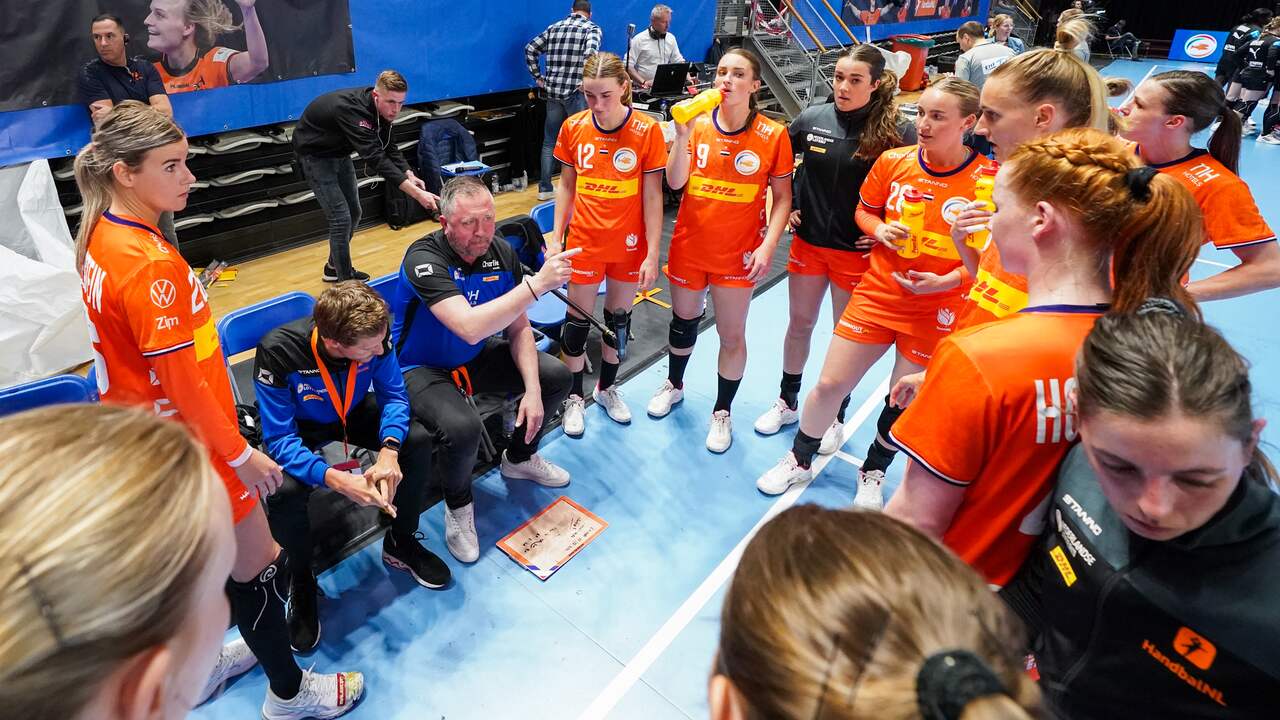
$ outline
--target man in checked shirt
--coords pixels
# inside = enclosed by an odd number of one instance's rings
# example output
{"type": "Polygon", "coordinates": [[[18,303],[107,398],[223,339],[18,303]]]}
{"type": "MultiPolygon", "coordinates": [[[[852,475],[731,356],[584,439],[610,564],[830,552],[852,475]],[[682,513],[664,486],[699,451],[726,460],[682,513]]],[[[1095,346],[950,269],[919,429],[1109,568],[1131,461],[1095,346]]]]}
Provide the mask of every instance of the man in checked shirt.
{"type": "Polygon", "coordinates": [[[591,3],[587,0],[574,0],[570,16],[552,24],[526,45],[525,52],[529,71],[539,87],[545,89],[546,110],[538,192],[538,201],[554,198],[552,179],[554,164],[553,151],[560,127],[566,118],[587,108],[580,90],[584,61],[600,49],[602,32],[600,27],[591,22],[591,3]],[[540,70],[538,60],[540,55],[546,55],[546,72],[540,70]]]}

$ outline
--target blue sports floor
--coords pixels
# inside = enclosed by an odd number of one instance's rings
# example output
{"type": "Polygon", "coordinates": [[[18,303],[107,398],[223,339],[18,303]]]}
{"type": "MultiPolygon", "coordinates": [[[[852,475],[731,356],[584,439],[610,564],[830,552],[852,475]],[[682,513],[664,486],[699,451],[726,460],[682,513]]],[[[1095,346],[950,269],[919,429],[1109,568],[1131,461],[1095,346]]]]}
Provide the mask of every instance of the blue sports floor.
{"type": "MultiPolygon", "coordinates": [[[[842,507],[851,502],[859,458],[872,438],[890,365],[882,360],[854,392],[844,449],[833,458],[819,461],[816,482],[773,499],[756,492],[753,479],[789,450],[792,430],[768,438],[754,435],[752,423],[775,399],[781,370],[780,341],[788,319],[785,281],[754,300],[748,328],[749,363],[734,409],[734,445],[724,456],[711,455],[703,445],[715,394],[716,333],[703,333],[688,370],[685,402],[663,420],[652,420],[643,412],[649,396],[665,377],[666,362],[658,362],[623,386],[635,418],[628,428],[611,423],[599,407],[589,407],[587,434],[576,441],[556,432],[543,441],[543,453],[572,472],[572,485],[559,492],[489,474],[476,481],[477,523],[483,554],[476,564],[464,567],[449,555],[442,540],[442,504],[423,514],[429,547],[452,565],[454,583],[442,592],[421,589],[402,573],[389,574],[380,561],[380,542],[370,546],[321,577],[323,638],[315,655],[298,659],[320,671],[359,670],[366,674],[366,698],[348,717],[385,720],[417,718],[705,718],[705,685],[716,640],[723,591],[746,539],[765,518],[799,501],[842,507]],[[494,547],[494,542],[562,494],[569,496],[610,523],[606,531],[547,582],[539,581],[494,547]]],[[[1259,413],[1280,420],[1280,356],[1271,337],[1280,292],[1208,304],[1205,315],[1252,361],[1259,413]]],[[[1245,140],[1241,171],[1273,228],[1280,225],[1280,149],[1245,140]]],[[[256,668],[194,714],[201,719],[256,717],[265,692],[265,676],[256,668]]],[[[1208,247],[1192,276],[1207,276],[1235,263],[1234,256],[1208,247]]],[[[821,366],[830,333],[818,330],[806,372],[805,393],[821,366]]],[[[1141,80],[1156,63],[1117,61],[1104,74],[1141,80]]],[[[888,490],[898,485],[903,461],[891,469],[888,490]]],[[[832,323],[825,307],[819,329],[832,323]]],[[[1268,428],[1273,451],[1280,434],[1268,428]]],[[[1161,62],[1155,72],[1179,66],[1161,62]]]]}

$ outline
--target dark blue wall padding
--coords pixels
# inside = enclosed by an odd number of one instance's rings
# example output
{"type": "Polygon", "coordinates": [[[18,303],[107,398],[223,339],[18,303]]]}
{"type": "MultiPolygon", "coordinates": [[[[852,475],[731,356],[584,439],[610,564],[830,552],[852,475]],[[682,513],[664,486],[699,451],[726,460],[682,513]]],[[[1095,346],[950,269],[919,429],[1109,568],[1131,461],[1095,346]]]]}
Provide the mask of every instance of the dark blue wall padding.
{"type": "MultiPolygon", "coordinates": [[[[311,99],[328,90],[371,84],[382,69],[393,68],[403,73],[409,82],[408,102],[415,103],[532,87],[524,59],[524,45],[549,24],[569,14],[572,0],[349,0],[357,70],[349,75],[332,75],[195,92],[171,96],[176,118],[191,137],[296,119],[311,99]]],[[[90,127],[86,107],[75,105],[0,113],[0,166],[75,154],[88,140],[90,127]]],[[[687,59],[701,60],[711,44],[716,0],[666,1],[675,9],[672,28],[687,59]]],[[[626,25],[633,22],[642,33],[655,0],[601,0],[595,4],[593,18],[604,30],[604,49],[622,55],[626,50],[626,25]]]]}

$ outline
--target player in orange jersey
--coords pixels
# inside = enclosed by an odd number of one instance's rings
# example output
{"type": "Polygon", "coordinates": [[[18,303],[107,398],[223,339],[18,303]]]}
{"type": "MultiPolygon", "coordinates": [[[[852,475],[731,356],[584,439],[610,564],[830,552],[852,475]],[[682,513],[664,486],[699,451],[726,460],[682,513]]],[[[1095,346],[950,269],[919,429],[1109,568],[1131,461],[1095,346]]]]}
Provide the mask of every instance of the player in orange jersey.
{"type": "MultiPolygon", "coordinates": [[[[657,121],[631,107],[631,82],[621,59],[610,53],[597,53],[584,62],[583,92],[589,108],[568,118],[561,126],[553,155],[563,165],[556,193],[553,234],[547,245],[548,257],[563,249],[583,248],[574,259],[568,297],[581,307],[592,308],[600,283],[607,280],[604,308],[605,321],[617,339],[604,338],[599,381],[592,396],[615,422],[627,424],[632,416],[615,382],[628,338],[631,310],[636,289],[648,289],[657,278],[662,224],[662,173],[667,161],[665,143],[657,121]]],[[[585,430],[584,393],[585,346],[591,325],[571,307],[561,334],[566,364],[574,374],[573,386],[565,403],[562,425],[567,435],[580,436],[585,430]]]]}
{"type": "MultiPolygon", "coordinates": [[[[240,437],[226,368],[204,288],[179,253],[155,227],[161,212],[183,210],[193,178],[186,165],[188,143],[175,122],[145,104],[127,100],[109,111],[75,161],[76,181],[85,203],[76,246],[99,390],[104,402],[139,406],[183,424],[205,444],[230,496],[236,528],[237,556],[226,590],[244,642],[261,663],[271,684],[262,713],[268,720],[317,716],[336,717],[352,707],[364,688],[360,673],[324,675],[301,672],[290,651],[283,596],[288,584],[288,565],[271,535],[259,501],[282,483],[281,467],[240,437]]],[[[228,654],[220,662],[210,686],[217,686],[230,671],[245,669],[228,654]]],[[[246,651],[234,659],[253,664],[246,651]]]]}
{"type": "Polygon", "coordinates": [[[794,156],[786,127],[757,112],[755,96],[761,85],[759,58],[745,49],[731,49],[719,61],[715,86],[723,95],[720,106],[686,124],[676,123],[675,149],[667,163],[667,179],[673,189],[685,188],[671,243],[666,273],[671,285],[673,304],[669,335],[670,374],[648,404],[648,415],[663,418],[683,397],[683,375],[694,347],[709,291],[715,303],[715,325],[719,336],[718,389],[706,443],[708,450],[721,454],[732,442],[730,408],[744,373],[747,356],[745,337],[748,310],[755,284],[767,274],[778,242],[785,229],[791,209],[794,156]],[[766,211],[766,192],[771,194],[771,206],[766,211]]]}
{"type": "Polygon", "coordinates": [[[155,64],[168,93],[172,94],[227,86],[249,82],[259,75],[269,64],[268,49],[263,29],[255,9],[256,0],[235,0],[243,15],[243,26],[236,26],[229,10],[222,0],[151,0],[149,13],[144,22],[148,35],[148,47],[162,56],[155,64]],[[249,49],[242,51],[214,45],[218,36],[242,28],[249,49]]]}
{"type": "Polygon", "coordinates": [[[1216,247],[1234,252],[1241,264],[1202,280],[1191,282],[1188,289],[1200,301],[1234,297],[1280,286],[1280,253],[1275,234],[1262,217],[1246,183],[1237,175],[1241,133],[1239,116],[1226,107],[1224,94],[1211,77],[1192,71],[1172,71],[1157,74],[1142,82],[1119,110],[1128,120],[1122,136],[1138,143],[1138,153],[1144,162],[1177,180],[1193,194],[1203,213],[1207,240],[1216,247]],[[1208,127],[1216,117],[1222,121],[1210,140],[1208,151],[1191,147],[1190,136],[1208,127]]]}
{"type": "Polygon", "coordinates": [[[992,232],[1005,267],[1028,278],[1029,306],[1012,316],[955,333],[940,343],[921,391],[891,431],[891,440],[911,457],[903,483],[884,511],[940,539],[996,587],[1011,580],[1043,530],[1055,471],[1077,436],[1078,422],[1074,406],[1074,362],[1082,342],[1102,312],[1133,313],[1151,297],[1167,298],[1195,311],[1194,300],[1179,281],[1196,257],[1202,234],[1200,214],[1190,193],[1170,178],[1142,165],[1124,143],[1097,129],[1070,129],[1021,145],[997,176],[992,232]]]}
{"type": "MultiPolygon", "coordinates": [[[[961,262],[949,237],[953,218],[972,200],[975,180],[991,162],[963,144],[964,134],[974,126],[979,107],[979,90],[969,82],[948,77],[927,89],[920,99],[917,123],[918,145],[887,150],[878,158],[862,186],[856,218],[860,228],[880,241],[871,251],[871,263],[839,320],[818,383],[807,396],[792,451],[757,480],[757,489],[767,494],[781,494],[791,485],[812,478],[810,464],[843,399],[891,346],[897,348],[892,379],[923,370],[940,338],[951,332],[963,299],[958,270],[961,262]],[[925,199],[922,233],[915,236],[902,220],[904,196],[920,191],[925,199]],[[920,249],[918,257],[903,257],[901,253],[912,247],[920,249]]],[[[881,434],[867,455],[887,468],[893,454],[885,444],[888,429],[901,411],[888,405],[888,396],[878,424],[881,434]]],[[[856,505],[879,508],[883,469],[861,472],[856,505]]]]}

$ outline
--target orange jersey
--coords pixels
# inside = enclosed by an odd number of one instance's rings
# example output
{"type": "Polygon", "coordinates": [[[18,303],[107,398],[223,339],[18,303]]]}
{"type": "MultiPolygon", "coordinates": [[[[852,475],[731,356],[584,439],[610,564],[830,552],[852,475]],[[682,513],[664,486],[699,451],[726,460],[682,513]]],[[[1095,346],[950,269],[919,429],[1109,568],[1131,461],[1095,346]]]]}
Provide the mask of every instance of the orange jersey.
{"type": "Polygon", "coordinates": [[[168,94],[181,93],[228,86],[233,84],[229,68],[229,60],[240,51],[222,47],[215,47],[202,54],[191,67],[177,74],[170,73],[164,61],[158,61],[154,63],[168,94]]]}
{"type": "Polygon", "coordinates": [[[887,150],[876,160],[861,188],[860,199],[864,210],[880,216],[887,222],[900,221],[904,193],[913,187],[925,196],[924,236],[920,244],[921,255],[916,258],[905,258],[882,244],[876,244],[871,251],[870,265],[853,295],[865,315],[884,316],[884,322],[891,325],[895,317],[906,320],[931,319],[945,306],[954,304],[962,289],[916,296],[893,279],[894,272],[904,275],[910,270],[946,275],[960,266],[961,262],[950,237],[951,223],[968,202],[973,200],[975,183],[984,167],[994,166],[994,162],[972,151],[969,158],[958,167],[944,172],[936,171],[925,165],[919,146],[907,146],[887,150]]]}
{"type": "Polygon", "coordinates": [[[1171,176],[1191,192],[1202,212],[1207,241],[1220,249],[1233,249],[1275,240],[1277,236],[1261,215],[1247,184],[1210,155],[1206,150],[1198,149],[1178,161],[1151,166],[1162,173],[1171,176]]]}
{"type": "Polygon", "coordinates": [[[939,343],[921,392],[895,423],[890,433],[892,442],[941,481],[964,489],[964,496],[942,541],[993,584],[1003,586],[1015,575],[1041,533],[1057,467],[1076,438],[1077,420],[1071,398],[1075,384],[1073,360],[1104,306],[1046,306],[1027,309],[1003,320],[961,331],[939,343]]]}
{"type": "Polygon", "coordinates": [[[981,252],[978,272],[968,292],[957,328],[967,328],[1002,318],[1022,310],[1028,302],[1026,277],[1006,271],[1002,266],[998,249],[992,240],[981,252]]]}
{"type": "Polygon", "coordinates": [[[918,0],[915,9],[914,18],[934,17],[937,12],[938,8],[938,0],[918,0]]]}
{"type": "Polygon", "coordinates": [[[664,140],[658,122],[643,113],[631,109],[620,127],[607,131],[598,127],[590,109],[571,116],[561,126],[553,154],[559,162],[574,168],[577,174],[573,207],[565,248],[584,247],[578,258],[585,262],[617,263],[630,261],[639,252],[641,259],[647,251],[643,210],[643,180],[645,174],[664,171],[667,158],[664,140]]]}
{"type": "Polygon", "coordinates": [[[696,119],[689,139],[690,173],[677,218],[669,252],[672,262],[713,273],[741,276],[750,264],[750,254],[762,243],[766,230],[766,194],[770,179],[790,177],[794,170],[794,157],[786,127],[759,113],[739,131],[728,133],[719,128],[718,109],[696,119]]]}

